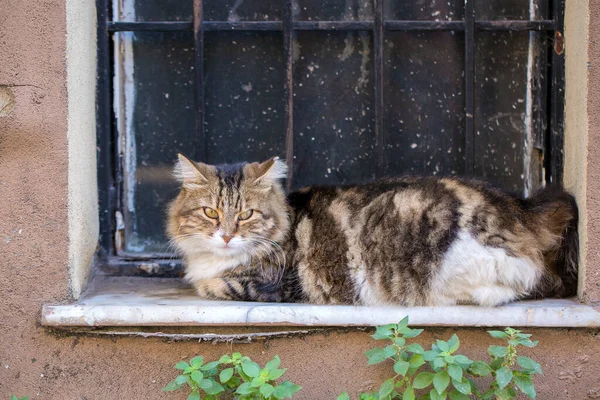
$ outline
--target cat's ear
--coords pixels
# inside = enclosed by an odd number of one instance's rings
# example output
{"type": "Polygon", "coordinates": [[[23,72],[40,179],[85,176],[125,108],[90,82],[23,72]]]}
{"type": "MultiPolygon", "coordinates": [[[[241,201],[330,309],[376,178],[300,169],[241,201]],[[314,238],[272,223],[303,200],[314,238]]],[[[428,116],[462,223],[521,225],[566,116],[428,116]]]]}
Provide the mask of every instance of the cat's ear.
{"type": "Polygon", "coordinates": [[[207,178],[210,166],[200,163],[196,163],[179,153],[177,162],[174,169],[174,175],[177,180],[185,186],[195,185],[196,186],[208,183],[208,179],[207,178]]]}
{"type": "Polygon", "coordinates": [[[287,177],[287,166],[285,162],[279,159],[279,157],[272,157],[271,159],[259,164],[255,163],[250,165],[254,179],[254,183],[269,186],[287,177]]]}

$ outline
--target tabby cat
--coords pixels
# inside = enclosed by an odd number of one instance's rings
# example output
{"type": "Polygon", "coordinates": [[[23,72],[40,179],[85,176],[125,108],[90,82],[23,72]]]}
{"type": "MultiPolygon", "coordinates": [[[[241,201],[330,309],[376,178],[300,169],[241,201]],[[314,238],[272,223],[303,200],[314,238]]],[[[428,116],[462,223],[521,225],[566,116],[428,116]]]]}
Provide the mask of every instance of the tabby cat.
{"type": "Polygon", "coordinates": [[[185,277],[204,299],[280,302],[306,302],[324,304],[435,306],[462,304],[496,306],[518,299],[573,295],[576,291],[578,246],[577,220],[578,213],[574,198],[562,190],[545,189],[528,199],[518,199],[474,181],[435,177],[390,179],[368,184],[333,187],[308,187],[286,196],[280,181],[286,176],[286,164],[277,158],[261,163],[214,166],[194,162],[180,155],[175,174],[182,185],[179,195],[169,206],[167,230],[172,242],[185,257],[185,277]]]}

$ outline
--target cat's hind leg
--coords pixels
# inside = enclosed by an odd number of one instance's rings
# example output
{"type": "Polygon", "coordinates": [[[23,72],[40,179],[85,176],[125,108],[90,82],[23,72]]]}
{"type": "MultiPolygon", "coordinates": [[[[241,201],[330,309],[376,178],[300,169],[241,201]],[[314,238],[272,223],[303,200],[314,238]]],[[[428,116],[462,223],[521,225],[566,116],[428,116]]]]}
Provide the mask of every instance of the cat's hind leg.
{"type": "Polygon", "coordinates": [[[482,306],[486,306],[493,307],[502,305],[516,300],[518,296],[514,289],[504,286],[495,285],[495,286],[480,287],[473,290],[472,295],[472,299],[473,303],[482,306]]]}

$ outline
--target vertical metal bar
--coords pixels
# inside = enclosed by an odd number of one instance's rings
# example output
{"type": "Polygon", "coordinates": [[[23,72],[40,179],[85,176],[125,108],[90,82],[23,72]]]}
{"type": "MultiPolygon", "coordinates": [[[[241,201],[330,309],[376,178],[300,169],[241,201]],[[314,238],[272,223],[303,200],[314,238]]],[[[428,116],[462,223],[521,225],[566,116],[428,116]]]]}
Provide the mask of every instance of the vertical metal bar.
{"type": "Polygon", "coordinates": [[[288,166],[287,187],[288,191],[291,190],[293,181],[294,153],[294,146],[293,105],[293,40],[294,36],[293,25],[292,0],[285,0],[283,27],[284,61],[285,65],[284,84],[284,101],[286,145],[286,158],[288,166]]]}
{"type": "Polygon", "coordinates": [[[206,162],[206,142],[205,138],[204,111],[204,31],[202,22],[203,20],[203,0],[193,0],[193,19],[194,41],[194,63],[195,79],[194,83],[195,103],[195,138],[194,142],[195,154],[195,160],[206,162]]]}
{"type": "Polygon", "coordinates": [[[383,83],[383,39],[384,31],[383,10],[384,0],[375,0],[375,19],[373,35],[374,45],[374,60],[375,66],[374,70],[375,82],[375,132],[376,152],[377,156],[376,160],[376,177],[382,177],[385,172],[385,161],[384,157],[385,151],[384,128],[383,83]]]}
{"type": "Polygon", "coordinates": [[[564,90],[565,82],[564,34],[563,36],[565,0],[554,0],[552,5],[553,15],[556,26],[554,34],[553,47],[551,50],[550,97],[549,115],[550,121],[547,141],[547,145],[549,157],[546,158],[546,174],[547,182],[559,185],[563,185],[564,143],[564,116],[565,94],[564,90]]]}
{"type": "Polygon", "coordinates": [[[465,132],[465,175],[470,176],[474,176],[474,116],[475,110],[474,105],[475,55],[475,18],[473,4],[473,0],[465,0],[465,93],[465,111],[466,115],[465,132]]]}
{"type": "Polygon", "coordinates": [[[97,0],[97,53],[98,63],[97,70],[96,103],[97,155],[98,170],[97,175],[98,180],[100,213],[99,213],[101,249],[108,255],[114,255],[114,249],[112,237],[114,230],[114,213],[116,202],[116,191],[113,174],[115,165],[115,143],[112,126],[113,122],[111,106],[112,85],[110,36],[107,29],[107,24],[110,17],[108,0],[97,0]]]}

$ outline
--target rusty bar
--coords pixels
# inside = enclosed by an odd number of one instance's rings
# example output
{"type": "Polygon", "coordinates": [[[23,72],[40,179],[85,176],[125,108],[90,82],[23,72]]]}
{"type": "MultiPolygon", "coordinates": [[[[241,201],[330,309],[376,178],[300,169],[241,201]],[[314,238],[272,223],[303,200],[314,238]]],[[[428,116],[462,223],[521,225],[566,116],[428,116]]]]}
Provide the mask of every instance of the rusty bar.
{"type": "Polygon", "coordinates": [[[116,141],[114,137],[112,107],[112,80],[111,39],[107,32],[107,23],[109,19],[109,5],[108,0],[99,0],[97,4],[97,56],[98,60],[96,90],[96,119],[97,141],[97,156],[98,170],[97,174],[100,211],[99,215],[100,225],[100,245],[107,255],[114,255],[114,244],[112,239],[114,230],[114,222],[113,218],[116,205],[118,200],[115,182],[115,176],[118,172],[118,163],[115,159],[117,153],[115,147],[116,141]]]}
{"type": "Polygon", "coordinates": [[[549,88],[550,97],[549,100],[549,126],[547,144],[549,156],[545,159],[546,165],[547,182],[552,184],[563,185],[564,149],[564,134],[565,78],[565,64],[564,41],[563,28],[564,30],[564,20],[565,0],[553,0],[552,5],[553,16],[556,23],[556,30],[550,40],[553,45],[550,50],[551,58],[551,66],[549,88]]]}
{"type": "Polygon", "coordinates": [[[383,0],[375,0],[375,19],[373,35],[374,47],[374,55],[375,97],[375,141],[377,158],[376,159],[376,177],[383,177],[385,168],[384,153],[385,148],[384,131],[383,86],[383,37],[384,33],[383,12],[383,0]]]}
{"type": "Polygon", "coordinates": [[[475,148],[474,144],[475,138],[475,98],[474,88],[475,84],[475,12],[473,9],[473,0],[465,0],[465,175],[469,176],[473,176],[475,164],[475,148]]]}
{"type": "Polygon", "coordinates": [[[285,0],[283,28],[284,60],[285,65],[284,86],[284,100],[286,149],[286,158],[288,167],[287,186],[288,191],[291,190],[293,179],[293,170],[294,164],[293,160],[294,152],[294,146],[293,103],[293,37],[294,39],[292,0],[285,0]]]}
{"type": "MultiPolygon", "coordinates": [[[[422,21],[400,20],[385,20],[383,24],[385,30],[404,31],[465,31],[465,21],[422,21]]],[[[537,21],[515,20],[494,21],[484,20],[475,22],[476,30],[493,31],[553,31],[556,25],[554,20],[541,20],[537,21]]],[[[193,31],[193,21],[167,21],[145,22],[126,22],[114,21],[107,24],[108,32],[131,31],[193,31]]],[[[283,31],[282,21],[205,21],[202,25],[204,31],[283,31]]],[[[371,31],[374,27],[374,22],[370,21],[294,21],[293,26],[294,30],[333,30],[356,31],[371,31]]]]}
{"type": "Polygon", "coordinates": [[[517,20],[495,21],[489,21],[476,21],[475,26],[477,30],[492,31],[540,31],[555,30],[555,21],[551,20],[543,20],[533,21],[517,20]]]}
{"type": "Polygon", "coordinates": [[[475,77],[474,73],[475,55],[475,30],[473,0],[465,0],[465,93],[465,176],[473,176],[474,172],[474,83],[475,77]]]}
{"type": "Polygon", "coordinates": [[[194,142],[195,158],[198,161],[206,161],[206,144],[204,128],[204,49],[203,14],[203,0],[193,0],[193,7],[194,51],[194,76],[195,124],[195,138],[194,142]]]}
{"type": "Polygon", "coordinates": [[[445,31],[458,30],[456,31],[464,30],[464,21],[411,21],[407,20],[403,21],[399,20],[384,20],[384,26],[386,30],[403,31],[445,31]]]}

